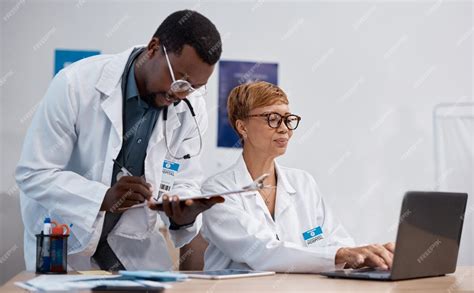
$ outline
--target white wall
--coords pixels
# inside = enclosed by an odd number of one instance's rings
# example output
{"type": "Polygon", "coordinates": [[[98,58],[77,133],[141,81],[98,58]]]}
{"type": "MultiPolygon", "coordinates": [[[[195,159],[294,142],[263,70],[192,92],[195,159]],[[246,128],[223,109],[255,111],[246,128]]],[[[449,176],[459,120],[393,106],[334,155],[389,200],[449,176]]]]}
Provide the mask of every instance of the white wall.
{"type": "MultiPolygon", "coordinates": [[[[472,101],[472,62],[473,42],[472,2],[426,1],[382,2],[282,2],[254,1],[238,3],[229,2],[87,1],[36,1],[9,0],[0,2],[1,42],[0,74],[1,106],[1,192],[0,283],[22,268],[22,227],[19,216],[18,191],[15,186],[13,174],[25,133],[36,105],[41,99],[53,74],[53,53],[55,48],[98,49],[105,53],[119,52],[135,44],[146,43],[162,20],[173,11],[185,8],[196,9],[214,21],[222,35],[224,46],[223,59],[279,62],[279,84],[289,93],[292,111],[303,116],[302,124],[296,132],[287,154],[279,161],[283,164],[308,170],[314,175],[328,202],[358,242],[382,242],[394,240],[402,195],[408,189],[433,189],[436,185],[433,160],[432,109],[440,102],[472,101]]],[[[209,81],[208,104],[210,123],[203,160],[208,175],[215,173],[233,162],[240,151],[216,148],[217,134],[217,73],[209,81]]]]}

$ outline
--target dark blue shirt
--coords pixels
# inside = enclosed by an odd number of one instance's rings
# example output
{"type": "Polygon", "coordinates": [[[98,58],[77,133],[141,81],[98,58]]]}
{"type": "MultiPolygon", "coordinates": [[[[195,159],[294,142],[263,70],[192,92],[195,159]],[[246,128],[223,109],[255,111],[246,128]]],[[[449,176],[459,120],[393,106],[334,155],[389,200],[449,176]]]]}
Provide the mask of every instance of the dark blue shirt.
{"type": "MultiPolygon", "coordinates": [[[[125,105],[124,109],[125,113],[123,140],[122,148],[117,158],[117,160],[135,176],[140,176],[144,175],[144,162],[146,155],[146,150],[160,111],[156,108],[151,106],[143,100],[140,97],[135,77],[135,69],[134,71],[135,61],[129,69],[125,92],[125,105]]],[[[115,164],[112,179],[112,184],[116,183],[116,175],[121,169],[115,164]]]]}
{"type": "MultiPolygon", "coordinates": [[[[159,114],[159,110],[150,106],[144,101],[140,99],[135,77],[134,61],[128,72],[128,76],[125,89],[124,102],[124,109],[125,115],[123,123],[123,130],[124,128],[122,149],[118,155],[117,160],[131,172],[135,176],[142,176],[144,173],[144,162],[146,155],[147,146],[159,114]]],[[[97,249],[93,256],[101,269],[108,270],[123,270],[125,268],[107,243],[107,236],[117,223],[122,214],[107,211],[105,217],[102,231],[97,249]]],[[[111,181],[111,185],[115,184],[117,180],[117,175],[121,168],[114,163],[113,173],[111,181]]],[[[133,54],[128,58],[132,58],[133,54]]]]}

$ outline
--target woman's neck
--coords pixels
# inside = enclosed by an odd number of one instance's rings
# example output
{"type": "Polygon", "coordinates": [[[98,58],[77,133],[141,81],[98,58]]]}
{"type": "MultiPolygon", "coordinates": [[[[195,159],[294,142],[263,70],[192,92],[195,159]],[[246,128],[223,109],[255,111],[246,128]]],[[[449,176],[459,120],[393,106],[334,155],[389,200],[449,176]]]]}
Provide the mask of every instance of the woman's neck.
{"type": "Polygon", "coordinates": [[[267,173],[270,175],[265,181],[265,185],[266,184],[276,185],[276,174],[275,167],[274,158],[264,154],[260,154],[256,152],[248,151],[244,146],[243,154],[243,158],[246,164],[248,170],[253,180],[261,176],[262,174],[267,173]]]}

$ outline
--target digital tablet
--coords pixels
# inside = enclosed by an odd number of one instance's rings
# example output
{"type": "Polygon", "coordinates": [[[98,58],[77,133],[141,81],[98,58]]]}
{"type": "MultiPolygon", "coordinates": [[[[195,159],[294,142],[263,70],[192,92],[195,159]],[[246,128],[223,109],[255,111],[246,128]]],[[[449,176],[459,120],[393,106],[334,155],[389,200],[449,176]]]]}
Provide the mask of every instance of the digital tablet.
{"type": "MultiPolygon", "coordinates": [[[[214,197],[221,196],[223,197],[231,195],[244,194],[255,194],[255,191],[260,190],[256,188],[252,189],[248,188],[249,189],[242,189],[229,191],[218,193],[201,194],[186,196],[186,195],[179,197],[179,201],[185,201],[189,199],[208,199],[214,197]]],[[[163,203],[162,197],[160,197],[160,198],[154,201],[153,203],[158,205],[163,203]]]]}
{"type": "MultiPolygon", "coordinates": [[[[256,191],[266,188],[275,188],[277,187],[264,185],[263,181],[270,175],[268,174],[263,174],[263,175],[254,180],[252,183],[239,189],[226,191],[225,192],[205,194],[201,194],[186,196],[179,197],[179,201],[185,201],[189,199],[197,199],[210,198],[220,196],[227,196],[239,194],[255,194],[255,190],[256,191]]],[[[120,211],[124,211],[130,209],[142,207],[149,203],[141,203],[133,206],[121,209],[117,209],[120,211]]],[[[162,198],[160,198],[151,200],[153,205],[162,205],[162,198]]]]}
{"type": "Polygon", "coordinates": [[[222,270],[204,271],[182,272],[186,274],[189,278],[200,279],[213,279],[215,280],[224,279],[241,278],[254,277],[274,275],[276,272],[266,271],[255,271],[249,270],[227,269],[222,270]]]}

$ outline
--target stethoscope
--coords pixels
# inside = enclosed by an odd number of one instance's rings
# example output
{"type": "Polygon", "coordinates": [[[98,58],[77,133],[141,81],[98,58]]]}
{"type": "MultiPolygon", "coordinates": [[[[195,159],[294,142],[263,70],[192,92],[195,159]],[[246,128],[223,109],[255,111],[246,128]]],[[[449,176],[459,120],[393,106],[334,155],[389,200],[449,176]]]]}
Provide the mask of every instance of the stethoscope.
{"type": "MultiPolygon", "coordinates": [[[[171,152],[168,142],[167,133],[166,135],[168,112],[168,106],[163,109],[164,133],[164,138],[167,151],[170,157],[176,160],[189,159],[193,157],[199,156],[202,151],[203,144],[201,131],[199,125],[197,121],[195,112],[191,104],[187,98],[181,100],[174,103],[173,105],[176,106],[183,100],[189,109],[195,123],[198,132],[199,138],[199,149],[197,153],[191,155],[189,153],[182,156],[177,156],[171,152]]],[[[134,49],[131,55],[126,65],[125,70],[122,76],[122,84],[121,82],[123,100],[122,111],[123,121],[125,121],[125,106],[126,102],[125,93],[128,78],[128,74],[132,65],[136,59],[145,49],[145,48],[134,49]]],[[[124,129],[122,134],[123,140],[125,135],[125,131],[124,129]]]]}
{"type": "MultiPolygon", "coordinates": [[[[196,117],[194,110],[191,104],[187,98],[182,99],[188,107],[195,123],[198,132],[199,138],[199,149],[197,153],[192,155],[188,154],[185,155],[181,157],[173,155],[170,150],[168,144],[166,133],[166,125],[167,121],[168,107],[167,107],[163,110],[164,130],[164,134],[165,144],[168,152],[171,157],[177,160],[185,159],[189,159],[193,157],[199,156],[202,150],[203,144],[202,139],[202,135],[196,117]]],[[[174,103],[174,107],[175,106],[182,101],[177,101],[179,102],[174,103]]]]}

